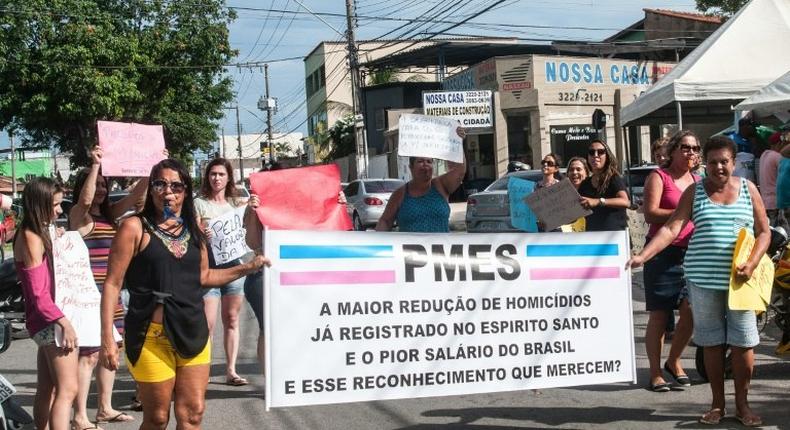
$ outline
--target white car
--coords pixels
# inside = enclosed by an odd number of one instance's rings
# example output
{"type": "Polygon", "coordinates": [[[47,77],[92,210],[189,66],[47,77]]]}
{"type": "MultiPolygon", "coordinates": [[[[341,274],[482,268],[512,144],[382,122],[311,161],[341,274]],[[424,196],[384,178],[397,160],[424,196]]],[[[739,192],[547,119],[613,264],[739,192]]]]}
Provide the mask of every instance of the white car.
{"type": "Polygon", "coordinates": [[[384,210],[392,192],[403,185],[404,181],[397,179],[364,179],[350,182],[343,190],[347,200],[347,210],[353,222],[354,229],[360,231],[365,230],[376,225],[384,210]]]}

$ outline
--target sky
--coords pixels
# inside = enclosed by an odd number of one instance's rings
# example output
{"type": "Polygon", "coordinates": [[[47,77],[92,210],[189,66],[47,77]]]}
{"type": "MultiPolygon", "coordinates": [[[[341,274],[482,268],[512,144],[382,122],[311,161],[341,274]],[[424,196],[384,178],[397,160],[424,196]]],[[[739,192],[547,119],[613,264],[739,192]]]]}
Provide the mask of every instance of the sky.
{"type": "MultiPolygon", "coordinates": [[[[238,17],[230,26],[230,45],[240,52],[235,62],[269,62],[270,93],[279,101],[279,109],[273,118],[275,133],[296,131],[306,133],[306,117],[303,58],[322,41],[335,41],[340,37],[329,25],[342,32],[346,26],[344,0],[226,0],[227,6],[236,8],[238,17]],[[315,12],[340,14],[336,17],[322,16],[329,26],[307,12],[300,3],[315,12]],[[303,12],[299,14],[278,12],[283,10],[303,12]],[[292,56],[296,59],[279,62],[292,56]]],[[[694,12],[695,0],[506,0],[493,9],[448,32],[454,37],[461,35],[498,36],[545,39],[601,40],[645,17],[642,8],[655,8],[694,12]]],[[[446,16],[445,21],[458,22],[492,4],[493,0],[467,0],[463,2],[443,0],[356,0],[357,13],[361,18],[356,33],[357,40],[376,38],[397,27],[409,23],[392,19],[411,19],[427,16],[431,8],[442,8],[446,5],[461,5],[456,14],[446,16]]],[[[234,101],[228,104],[239,104],[242,134],[261,133],[265,131],[265,112],[258,110],[257,101],[264,93],[264,70],[230,67],[227,74],[234,80],[234,101]]],[[[228,110],[225,119],[219,123],[220,132],[236,135],[235,111],[228,110]]],[[[443,30],[452,24],[424,24],[411,33],[443,30]]],[[[8,141],[6,133],[0,133],[0,147],[7,147],[8,141]]],[[[410,24],[405,28],[386,37],[390,38],[418,25],[410,24]]]]}

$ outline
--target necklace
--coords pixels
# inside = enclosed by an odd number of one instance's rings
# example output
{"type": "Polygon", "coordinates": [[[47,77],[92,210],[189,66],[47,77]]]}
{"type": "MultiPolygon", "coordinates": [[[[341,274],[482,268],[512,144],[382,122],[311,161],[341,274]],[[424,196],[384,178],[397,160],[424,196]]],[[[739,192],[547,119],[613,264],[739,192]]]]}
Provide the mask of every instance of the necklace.
{"type": "Polygon", "coordinates": [[[187,253],[188,247],[188,243],[191,237],[188,229],[184,226],[178,235],[174,235],[164,230],[157,225],[152,225],[146,218],[142,218],[144,223],[149,231],[161,241],[172,255],[178,259],[180,259],[187,253]]]}

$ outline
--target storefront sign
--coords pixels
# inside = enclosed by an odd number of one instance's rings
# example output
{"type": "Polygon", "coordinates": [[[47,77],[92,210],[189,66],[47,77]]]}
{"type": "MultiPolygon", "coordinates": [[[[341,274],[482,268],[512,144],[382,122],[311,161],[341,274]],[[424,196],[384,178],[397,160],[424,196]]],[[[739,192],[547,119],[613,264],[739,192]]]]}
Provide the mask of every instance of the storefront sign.
{"type": "Polygon", "coordinates": [[[492,105],[492,91],[445,91],[443,92],[423,92],[423,110],[425,115],[446,117],[457,120],[465,128],[487,128],[493,126],[492,105]]]}
{"type": "Polygon", "coordinates": [[[589,125],[565,125],[561,126],[550,126],[550,135],[552,151],[558,153],[565,161],[574,156],[586,157],[586,150],[592,140],[599,137],[598,131],[589,125]]]}
{"type": "Polygon", "coordinates": [[[650,85],[651,81],[646,64],[629,63],[604,65],[595,63],[562,61],[547,61],[545,63],[545,78],[547,83],[575,83],[621,85],[650,85]]]}
{"type": "Polygon", "coordinates": [[[273,262],[265,271],[266,407],[279,407],[481,393],[636,381],[630,272],[623,268],[630,253],[627,232],[462,235],[362,232],[268,231],[265,240],[265,253],[273,262]]]}

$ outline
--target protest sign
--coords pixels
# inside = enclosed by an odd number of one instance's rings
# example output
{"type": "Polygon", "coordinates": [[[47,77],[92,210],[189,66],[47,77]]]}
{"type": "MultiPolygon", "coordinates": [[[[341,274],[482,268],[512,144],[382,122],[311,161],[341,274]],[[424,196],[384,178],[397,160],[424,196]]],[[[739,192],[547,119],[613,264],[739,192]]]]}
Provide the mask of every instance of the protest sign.
{"type": "Polygon", "coordinates": [[[345,207],[337,202],[340,189],[340,174],[337,164],[324,165],[261,172],[250,175],[250,182],[253,193],[259,196],[261,204],[255,211],[262,224],[270,229],[335,230],[352,230],[352,224],[345,207]]]}
{"type": "Polygon", "coordinates": [[[629,256],[627,231],[566,234],[559,233],[467,235],[386,233],[267,231],[264,252],[273,262],[266,272],[266,406],[276,407],[479,393],[635,381],[635,371],[630,272],[623,268],[629,256]]]}
{"type": "Polygon", "coordinates": [[[406,157],[423,157],[440,159],[458,163],[464,162],[463,153],[462,138],[456,133],[460,123],[454,119],[413,114],[404,114],[399,118],[398,133],[398,155],[406,157]]]}
{"type": "Polygon", "coordinates": [[[592,211],[584,209],[579,202],[580,196],[568,178],[566,178],[559,182],[548,187],[540,188],[531,193],[525,197],[525,202],[537,217],[537,219],[543,223],[545,231],[551,231],[560,226],[574,223],[580,218],[582,218],[592,213],[592,211]]]}
{"type": "Polygon", "coordinates": [[[733,260],[731,270],[730,285],[728,297],[728,305],[731,310],[749,310],[766,311],[765,304],[770,302],[774,276],[774,267],[770,258],[766,255],[762,256],[758,265],[754,270],[751,277],[744,282],[739,282],[736,276],[737,266],[747,261],[750,255],[755,242],[754,236],[746,229],[742,228],[739,233],[733,255],[733,260]]]}
{"type": "Polygon", "coordinates": [[[510,211],[511,223],[514,227],[527,232],[537,232],[537,217],[525,202],[525,198],[535,190],[535,182],[511,176],[508,180],[508,196],[510,211]]]}
{"type": "Polygon", "coordinates": [[[244,217],[247,206],[242,206],[235,209],[208,221],[208,227],[211,231],[210,246],[216,264],[223,264],[241,257],[251,251],[246,244],[246,230],[244,226],[244,217]]]}
{"type": "MultiPolygon", "coordinates": [[[[69,231],[53,240],[53,259],[55,286],[55,303],[72,325],[77,335],[78,345],[84,347],[97,347],[101,345],[100,305],[101,295],[98,290],[91,270],[88,249],[79,233],[75,231],[69,231]]],[[[62,346],[63,333],[60,326],[56,324],[56,345],[62,346]]],[[[117,341],[122,340],[117,331],[113,326],[114,336],[117,341]]]]}
{"type": "Polygon", "coordinates": [[[132,123],[126,123],[106,121],[97,121],[99,146],[103,149],[102,164],[102,175],[107,176],[140,177],[149,177],[151,167],[165,158],[165,143],[162,125],[147,125],[132,123]]]}

